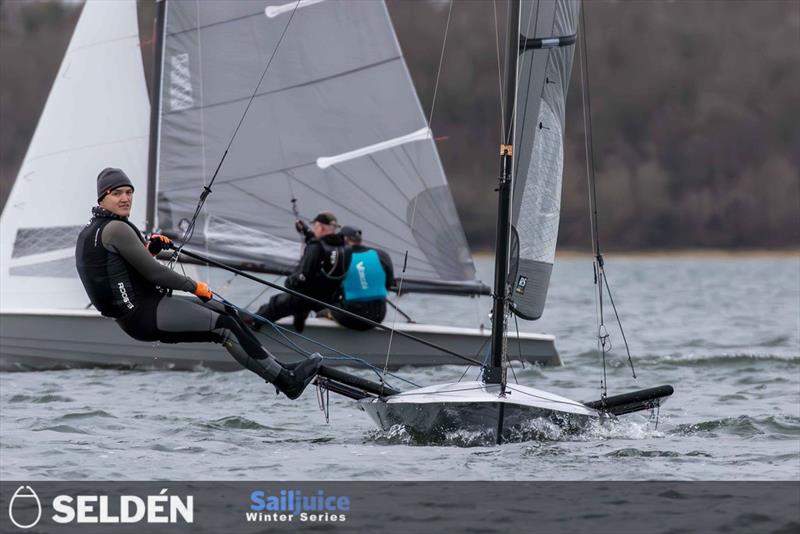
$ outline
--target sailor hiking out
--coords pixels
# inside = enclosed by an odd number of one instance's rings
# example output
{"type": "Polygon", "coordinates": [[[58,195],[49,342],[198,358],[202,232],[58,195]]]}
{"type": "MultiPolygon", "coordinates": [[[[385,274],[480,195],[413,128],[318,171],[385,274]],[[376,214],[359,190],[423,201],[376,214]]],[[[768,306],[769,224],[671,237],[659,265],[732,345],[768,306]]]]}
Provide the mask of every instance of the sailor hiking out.
{"type": "Polygon", "coordinates": [[[147,242],[129,219],[135,189],[126,174],[120,169],[106,168],[99,175],[97,181],[98,206],[92,208],[92,218],[79,235],[76,247],[76,266],[81,280],[92,304],[105,316],[115,319],[118,325],[132,338],[142,341],[159,341],[164,343],[211,342],[222,344],[240,364],[275,386],[289,398],[296,399],[316,375],[321,363],[319,355],[296,364],[284,365],[265,349],[232,308],[215,300],[207,284],[177,273],[157,261],[154,257],[164,248],[171,246],[171,239],[154,233],[147,242]],[[187,291],[200,299],[173,297],[170,290],[187,291]]]}
{"type": "MultiPolygon", "coordinates": [[[[341,233],[347,246],[345,260],[346,270],[341,289],[341,300],[337,305],[348,311],[376,322],[381,322],[386,314],[386,300],[388,293],[394,282],[394,274],[392,260],[385,251],[364,246],[362,242],[362,230],[351,226],[343,226],[341,233]]],[[[331,313],[334,319],[343,326],[356,330],[366,330],[373,327],[369,324],[333,309],[331,313]]]]}
{"type": "MultiPolygon", "coordinates": [[[[314,218],[310,229],[300,220],[296,221],[295,227],[305,238],[305,249],[299,263],[292,274],[287,277],[285,287],[326,303],[333,303],[337,297],[345,274],[345,245],[343,237],[337,231],[337,220],[335,214],[328,212],[321,212],[314,218]]],[[[290,315],[294,316],[293,325],[298,332],[303,331],[307,317],[311,311],[320,312],[324,306],[287,293],[282,293],[272,297],[267,303],[259,307],[256,314],[266,320],[273,322],[290,315]]],[[[253,327],[258,329],[258,324],[253,327]]]]}

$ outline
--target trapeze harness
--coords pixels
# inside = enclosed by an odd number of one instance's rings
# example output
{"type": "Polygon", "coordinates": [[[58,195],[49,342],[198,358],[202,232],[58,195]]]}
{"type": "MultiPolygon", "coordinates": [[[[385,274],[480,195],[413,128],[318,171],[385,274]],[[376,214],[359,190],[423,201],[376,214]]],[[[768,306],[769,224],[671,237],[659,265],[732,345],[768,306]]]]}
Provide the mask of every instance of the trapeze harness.
{"type": "Polygon", "coordinates": [[[116,216],[105,210],[96,208],[93,212],[93,217],[88,225],[80,232],[77,244],[76,266],[80,278],[93,305],[105,316],[118,319],[133,312],[139,304],[145,301],[156,301],[164,294],[161,290],[129,266],[122,256],[108,251],[101,242],[104,228],[111,222],[116,220],[128,225],[144,245],[144,239],[138,229],[125,218],[116,216]]]}

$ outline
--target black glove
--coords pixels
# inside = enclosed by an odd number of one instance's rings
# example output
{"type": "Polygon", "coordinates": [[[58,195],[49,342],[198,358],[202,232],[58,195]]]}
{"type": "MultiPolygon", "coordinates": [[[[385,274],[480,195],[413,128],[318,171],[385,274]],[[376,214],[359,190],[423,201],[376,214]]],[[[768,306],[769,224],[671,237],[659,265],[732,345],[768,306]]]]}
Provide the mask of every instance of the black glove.
{"type": "Polygon", "coordinates": [[[304,221],[298,219],[295,223],[295,228],[297,232],[301,234],[304,238],[305,242],[307,242],[314,237],[313,233],[308,227],[304,221]]]}
{"type": "Polygon", "coordinates": [[[304,274],[300,273],[288,276],[285,282],[285,286],[289,289],[298,290],[302,288],[306,280],[304,274]]]}
{"type": "Polygon", "coordinates": [[[163,250],[172,248],[172,243],[171,239],[165,236],[158,234],[152,234],[149,239],[147,247],[151,255],[156,256],[163,250]]]}

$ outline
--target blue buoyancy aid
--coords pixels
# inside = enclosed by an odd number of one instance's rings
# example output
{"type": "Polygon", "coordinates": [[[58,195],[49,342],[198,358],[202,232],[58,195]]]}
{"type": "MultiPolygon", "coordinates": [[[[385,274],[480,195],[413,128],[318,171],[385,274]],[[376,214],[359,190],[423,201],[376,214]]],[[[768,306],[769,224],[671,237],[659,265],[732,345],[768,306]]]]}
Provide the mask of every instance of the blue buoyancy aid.
{"type": "Polygon", "coordinates": [[[352,252],[350,264],[342,284],[345,301],[368,301],[385,299],[388,294],[386,287],[386,275],[376,250],[367,250],[360,252],[352,252]]]}

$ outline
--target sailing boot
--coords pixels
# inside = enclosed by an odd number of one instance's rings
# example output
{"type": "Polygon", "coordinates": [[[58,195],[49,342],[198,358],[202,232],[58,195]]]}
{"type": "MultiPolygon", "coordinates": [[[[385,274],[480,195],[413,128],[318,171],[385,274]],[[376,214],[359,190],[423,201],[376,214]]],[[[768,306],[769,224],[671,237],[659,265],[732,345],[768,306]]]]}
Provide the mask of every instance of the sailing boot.
{"type": "Polygon", "coordinates": [[[299,311],[293,315],[293,326],[295,330],[299,333],[303,332],[305,326],[306,320],[310,312],[306,310],[307,311],[299,311]]]}
{"type": "Polygon", "coordinates": [[[283,369],[273,383],[279,391],[285,394],[288,398],[293,400],[298,398],[311,381],[316,377],[323,360],[319,353],[315,353],[308,358],[296,363],[283,365],[283,369]]]}

